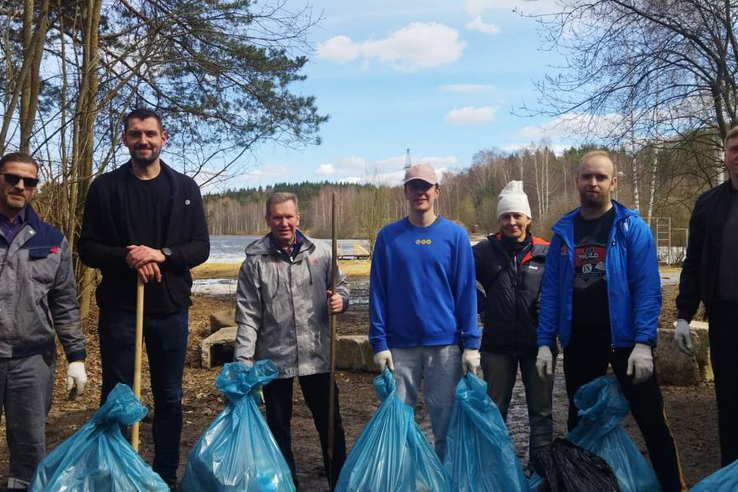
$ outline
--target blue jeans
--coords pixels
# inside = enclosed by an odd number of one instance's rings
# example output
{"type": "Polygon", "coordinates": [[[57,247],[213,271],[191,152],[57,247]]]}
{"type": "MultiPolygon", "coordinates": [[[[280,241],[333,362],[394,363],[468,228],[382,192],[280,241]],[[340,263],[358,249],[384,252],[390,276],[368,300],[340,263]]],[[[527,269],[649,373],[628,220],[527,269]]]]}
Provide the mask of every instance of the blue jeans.
{"type": "Polygon", "coordinates": [[[390,349],[395,369],[394,374],[397,386],[397,395],[406,404],[414,408],[418,400],[421,377],[423,381],[424,402],[431,422],[436,453],[443,462],[447,432],[450,421],[451,412],[455,399],[455,389],[462,376],[461,357],[461,348],[457,345],[447,345],[443,346],[424,346],[390,349]]]}
{"type": "MultiPolygon", "coordinates": [[[[144,339],[149,362],[151,385],[154,401],[153,436],[155,452],[153,468],[166,482],[176,481],[180,455],[180,442],[182,426],[182,383],[188,336],[188,308],[172,314],[144,314],[144,339]]],[[[135,334],[135,316],[134,312],[101,309],[98,329],[102,368],[102,381],[101,404],[105,402],[107,396],[117,383],[124,383],[132,387],[134,370],[135,334]]]]}

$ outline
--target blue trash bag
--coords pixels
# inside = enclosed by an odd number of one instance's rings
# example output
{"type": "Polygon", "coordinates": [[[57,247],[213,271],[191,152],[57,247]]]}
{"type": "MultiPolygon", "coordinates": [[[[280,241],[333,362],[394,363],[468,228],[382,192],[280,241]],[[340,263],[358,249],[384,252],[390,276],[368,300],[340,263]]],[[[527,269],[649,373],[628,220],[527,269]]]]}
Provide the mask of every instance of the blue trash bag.
{"type": "Polygon", "coordinates": [[[450,479],[433,449],[415,422],[413,409],[402,402],[396,393],[396,385],[394,377],[386,367],[384,373],[374,379],[374,389],[381,404],[355,443],[343,467],[335,488],[335,492],[423,491],[434,492],[447,492],[452,490],[450,479]]]}
{"type": "Polygon", "coordinates": [[[524,473],[515,453],[514,446],[504,422],[497,407],[487,394],[487,385],[483,380],[468,372],[458,384],[455,391],[456,399],[452,410],[447,438],[444,464],[450,475],[455,490],[462,492],[529,492],[528,484],[524,473]]]}
{"type": "Polygon", "coordinates": [[[620,425],[621,420],[626,417],[630,410],[628,401],[624,396],[617,381],[613,378],[602,376],[583,386],[576,393],[574,399],[580,418],[578,425],[568,434],[567,439],[583,448],[600,456],[607,462],[616,476],[622,492],[660,491],[661,487],[652,468],[620,425]]]}
{"type": "Polygon", "coordinates": [[[227,406],[215,419],[196,443],[190,453],[185,473],[180,487],[182,491],[234,492],[239,491],[259,491],[292,492],[296,490],[289,468],[257,405],[259,397],[259,388],[275,379],[280,372],[270,360],[263,360],[250,367],[240,362],[227,363],[215,381],[215,386],[227,396],[227,406]]]}
{"type": "Polygon", "coordinates": [[[722,468],[703,479],[690,489],[690,492],[732,492],[738,490],[738,459],[726,467],[722,468]]]}
{"type": "Polygon", "coordinates": [[[168,492],[170,487],[152,470],[133,449],[121,433],[121,425],[129,426],[139,421],[146,415],[147,410],[135,396],[130,388],[123,384],[118,384],[109,394],[105,402],[85,425],[45,457],[39,464],[33,477],[28,490],[38,492],[116,492],[120,491],[143,492],[168,492]]]}

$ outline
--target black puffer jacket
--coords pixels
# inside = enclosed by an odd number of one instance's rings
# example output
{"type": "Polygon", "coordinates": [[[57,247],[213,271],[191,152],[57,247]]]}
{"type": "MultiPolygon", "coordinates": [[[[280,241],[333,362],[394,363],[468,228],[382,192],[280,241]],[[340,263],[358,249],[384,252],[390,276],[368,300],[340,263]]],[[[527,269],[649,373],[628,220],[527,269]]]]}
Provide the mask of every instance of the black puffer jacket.
{"type": "Polygon", "coordinates": [[[529,233],[524,243],[514,243],[506,239],[499,233],[473,246],[477,281],[484,287],[484,292],[478,294],[478,306],[483,315],[484,328],[482,337],[481,350],[486,352],[536,355],[537,351],[538,302],[546,255],[549,243],[529,233]]]}

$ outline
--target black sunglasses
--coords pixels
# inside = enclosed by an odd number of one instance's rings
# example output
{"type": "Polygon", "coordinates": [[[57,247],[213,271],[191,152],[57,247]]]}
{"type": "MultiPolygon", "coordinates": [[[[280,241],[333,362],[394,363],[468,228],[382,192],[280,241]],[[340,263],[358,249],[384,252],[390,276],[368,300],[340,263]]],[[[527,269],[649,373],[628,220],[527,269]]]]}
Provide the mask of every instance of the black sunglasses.
{"type": "Polygon", "coordinates": [[[39,184],[39,179],[37,178],[22,177],[14,174],[8,173],[0,173],[2,175],[3,175],[6,182],[11,185],[17,185],[22,179],[24,183],[24,186],[28,188],[34,188],[39,184]]]}

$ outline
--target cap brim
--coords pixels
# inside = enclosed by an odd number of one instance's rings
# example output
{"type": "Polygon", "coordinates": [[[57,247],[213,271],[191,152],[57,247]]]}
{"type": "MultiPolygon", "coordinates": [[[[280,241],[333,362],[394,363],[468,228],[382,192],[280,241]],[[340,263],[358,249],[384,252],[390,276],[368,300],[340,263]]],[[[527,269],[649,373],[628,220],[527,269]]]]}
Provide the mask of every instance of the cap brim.
{"type": "Polygon", "coordinates": [[[412,181],[422,181],[431,185],[435,185],[439,183],[427,179],[419,177],[414,177],[412,178],[407,179],[404,181],[404,185],[406,185],[412,181]]]}

